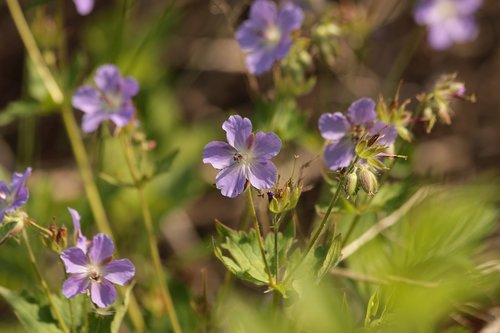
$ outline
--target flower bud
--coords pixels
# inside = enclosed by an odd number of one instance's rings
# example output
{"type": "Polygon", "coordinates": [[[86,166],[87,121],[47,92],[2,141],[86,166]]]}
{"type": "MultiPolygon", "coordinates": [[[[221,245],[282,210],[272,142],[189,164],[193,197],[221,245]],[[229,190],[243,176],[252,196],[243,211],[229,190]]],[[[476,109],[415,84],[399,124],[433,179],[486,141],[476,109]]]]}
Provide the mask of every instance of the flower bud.
{"type": "Polygon", "coordinates": [[[365,192],[369,195],[373,195],[378,191],[378,187],[379,187],[378,181],[375,175],[372,171],[370,171],[368,167],[362,167],[359,173],[359,177],[361,184],[361,185],[365,192]]]}
{"type": "Polygon", "coordinates": [[[60,253],[67,248],[68,242],[68,234],[67,229],[64,225],[59,227],[54,223],[48,227],[50,234],[44,234],[43,239],[44,245],[54,252],[59,254],[60,253]]]}
{"type": "Polygon", "coordinates": [[[354,170],[346,176],[345,189],[346,193],[350,196],[354,194],[356,192],[358,181],[357,171],[356,169],[354,170]]]}

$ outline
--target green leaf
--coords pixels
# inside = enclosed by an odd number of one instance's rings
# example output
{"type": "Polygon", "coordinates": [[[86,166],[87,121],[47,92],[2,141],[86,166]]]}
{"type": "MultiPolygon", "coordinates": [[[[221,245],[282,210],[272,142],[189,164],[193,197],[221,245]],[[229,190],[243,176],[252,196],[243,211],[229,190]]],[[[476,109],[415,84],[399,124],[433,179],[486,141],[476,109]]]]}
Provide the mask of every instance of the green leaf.
{"type": "Polygon", "coordinates": [[[20,222],[15,221],[14,222],[4,223],[0,225],[0,245],[4,243],[6,240],[10,238],[12,230],[14,230],[18,224],[20,222]]]}
{"type": "Polygon", "coordinates": [[[157,160],[156,166],[155,175],[159,175],[165,173],[169,171],[173,163],[179,152],[179,150],[177,149],[167,153],[166,155],[161,158],[157,160]]]}
{"type": "Polygon", "coordinates": [[[341,255],[341,248],[342,242],[340,233],[331,240],[316,249],[314,254],[317,262],[316,266],[317,271],[316,276],[318,282],[327,274],[331,268],[337,265],[340,259],[341,255]]]}
{"type": "Polygon", "coordinates": [[[0,286],[0,293],[4,298],[12,307],[17,317],[25,328],[27,332],[61,333],[62,331],[58,327],[55,320],[46,312],[34,298],[24,293],[18,294],[10,290],[0,286]]]}
{"type": "Polygon", "coordinates": [[[214,244],[214,252],[217,258],[225,265],[227,269],[241,279],[252,282],[257,285],[268,285],[268,275],[265,268],[260,251],[256,234],[254,229],[247,233],[233,230],[225,226],[221,222],[216,222],[216,229],[222,240],[219,244],[214,244]]]}
{"type": "Polygon", "coordinates": [[[47,114],[55,110],[55,109],[44,106],[40,103],[30,100],[18,100],[10,103],[4,108],[0,114],[0,126],[4,126],[20,118],[26,118],[36,116],[36,115],[47,114]]]}
{"type": "Polygon", "coordinates": [[[365,318],[365,322],[364,323],[365,327],[369,327],[372,320],[376,318],[377,316],[378,311],[379,307],[379,296],[378,291],[375,291],[370,298],[368,302],[365,318]]]}

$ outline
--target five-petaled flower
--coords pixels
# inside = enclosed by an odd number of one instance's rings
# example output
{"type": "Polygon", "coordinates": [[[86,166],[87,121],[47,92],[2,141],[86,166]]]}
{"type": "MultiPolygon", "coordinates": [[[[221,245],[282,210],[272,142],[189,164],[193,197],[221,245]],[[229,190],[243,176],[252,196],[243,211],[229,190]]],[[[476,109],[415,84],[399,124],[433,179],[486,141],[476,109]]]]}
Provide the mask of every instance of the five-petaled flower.
{"type": "Polygon", "coordinates": [[[75,4],[77,11],[80,15],[88,15],[92,10],[94,6],[94,0],[73,0],[75,4]]]}
{"type": "Polygon", "coordinates": [[[91,241],[87,240],[80,230],[80,217],[77,211],[70,209],[69,210],[72,217],[77,238],[76,246],[65,250],[60,256],[64,264],[69,277],[64,281],[63,288],[64,297],[71,298],[78,294],[90,292],[90,296],[93,303],[99,307],[107,307],[114,303],[117,296],[115,288],[112,284],[124,285],[134,277],[135,273],[135,268],[131,261],[127,259],[112,260],[114,249],[114,243],[110,237],[102,233],[95,235],[91,241]]]}
{"type": "Polygon", "coordinates": [[[31,174],[31,168],[28,167],[23,173],[14,173],[12,176],[10,189],[4,181],[0,181],[0,224],[3,220],[5,214],[12,212],[23,205],[27,202],[29,196],[29,192],[25,185],[26,180],[31,174]]]}
{"type": "Polygon", "coordinates": [[[324,139],[329,140],[324,152],[324,158],[329,169],[334,170],[349,166],[355,155],[355,147],[358,140],[363,136],[373,136],[378,135],[377,144],[387,146],[391,145],[395,140],[397,136],[397,132],[394,125],[376,120],[377,116],[375,110],[375,103],[372,99],[366,98],[362,98],[349,105],[347,117],[340,112],[330,113],[326,113],[320,116],[318,124],[320,132],[324,139]]]}
{"type": "Polygon", "coordinates": [[[414,11],[414,16],[417,23],[428,27],[428,41],[432,48],[438,50],[442,50],[448,48],[455,43],[465,42],[470,41],[476,37],[478,33],[478,28],[474,19],[474,12],[482,5],[482,0],[421,0],[418,4],[414,11]]]}
{"type": "Polygon", "coordinates": [[[228,143],[219,141],[214,141],[207,144],[204,149],[203,154],[203,163],[209,163],[215,168],[221,170],[216,177],[216,186],[224,196],[231,197],[235,197],[244,191],[247,180],[257,189],[267,189],[271,188],[275,185],[277,178],[277,169],[270,159],[278,154],[281,148],[281,141],[277,135],[271,132],[267,133],[262,132],[252,133],[252,126],[251,121],[238,115],[234,115],[224,122],[222,127],[226,133],[228,143]]]}
{"type": "Polygon", "coordinates": [[[89,133],[95,131],[101,122],[110,119],[117,127],[122,127],[130,123],[135,113],[135,109],[131,99],[138,93],[139,89],[137,81],[130,77],[122,78],[119,70],[115,65],[101,65],[97,70],[94,79],[96,87],[90,86],[83,86],[78,89],[72,99],[72,103],[75,108],[84,112],[82,123],[83,132],[89,133]]]}
{"type": "Polygon", "coordinates": [[[279,11],[273,2],[265,0],[257,0],[252,5],[250,9],[250,17],[241,26],[236,33],[236,38],[240,46],[247,54],[246,60],[250,72],[257,75],[261,74],[269,70],[275,61],[283,59],[288,53],[292,44],[291,32],[300,28],[304,17],[303,11],[297,6],[292,3],[285,3],[279,11]]]}

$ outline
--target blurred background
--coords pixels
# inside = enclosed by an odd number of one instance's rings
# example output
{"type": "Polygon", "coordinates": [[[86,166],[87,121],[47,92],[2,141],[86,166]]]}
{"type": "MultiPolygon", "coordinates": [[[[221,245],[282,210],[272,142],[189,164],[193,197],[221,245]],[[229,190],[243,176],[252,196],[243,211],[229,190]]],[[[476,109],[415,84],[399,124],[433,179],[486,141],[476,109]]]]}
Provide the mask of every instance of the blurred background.
{"type": "MultiPolygon", "coordinates": [[[[346,34],[332,40],[332,58],[327,61],[316,55],[304,71],[307,78],[317,77],[311,89],[293,102],[273,103],[273,73],[256,78],[247,73],[243,54],[234,38],[234,30],[247,18],[249,1],[238,0],[116,1],[98,1],[91,15],[79,16],[70,0],[64,2],[66,15],[64,32],[69,52],[67,76],[70,90],[91,79],[97,66],[113,62],[127,75],[134,76],[142,87],[135,101],[141,126],[149,138],[157,143],[153,153],[160,156],[177,148],[179,152],[169,171],[147,187],[164,263],[168,269],[172,291],[182,320],[194,316],[206,277],[210,299],[214,298],[224,279],[224,268],[212,255],[211,244],[215,218],[230,226],[238,226],[245,213],[245,200],[223,198],[213,185],[216,171],[201,163],[201,152],[207,142],[224,138],[221,123],[234,112],[251,118],[255,129],[277,132],[286,142],[276,162],[284,179],[290,175],[295,154],[300,165],[311,161],[304,174],[306,188],[298,211],[306,233],[315,215],[315,202],[329,191],[323,184],[324,167],[319,156],[323,142],[316,127],[318,116],[325,112],[344,111],[353,100],[365,96],[377,99],[380,94],[390,100],[402,79],[401,99],[410,98],[430,88],[441,74],[456,72],[468,91],[476,95],[477,103],[454,101],[455,115],[451,126],[437,125],[431,134],[426,134],[423,126],[415,126],[415,144],[408,150],[409,160],[399,162],[391,177],[404,180],[412,185],[434,183],[462,183],[482,178],[497,181],[500,161],[500,1],[485,0],[476,17],[481,31],[474,41],[442,51],[434,51],[427,44],[424,28],[416,25],[412,16],[413,1],[386,0],[382,1],[308,1],[303,37],[309,35],[307,29],[322,21],[334,19],[348,27],[346,34]]],[[[25,209],[42,225],[56,223],[72,226],[66,207],[76,208],[81,213],[84,232],[89,235],[96,231],[61,118],[27,60],[24,48],[6,7],[2,1],[0,8],[0,179],[8,179],[13,171],[32,166],[34,171],[29,183],[31,199],[25,209]]],[[[138,265],[138,280],[151,281],[152,268],[141,264],[141,258],[148,255],[145,239],[135,235],[144,232],[135,191],[113,186],[100,179],[98,183],[122,257],[128,257],[138,265]]],[[[48,65],[56,66],[56,45],[62,34],[54,20],[55,0],[26,0],[23,6],[48,65]]],[[[0,285],[15,289],[33,289],[33,275],[19,246],[12,240],[0,249],[0,285]]],[[[84,136],[96,175],[102,172],[118,176],[127,173],[121,154],[114,140],[100,141],[99,133],[84,136]]],[[[56,255],[38,249],[47,277],[55,291],[61,284],[63,274],[56,255]]],[[[20,330],[10,307],[0,299],[0,331],[7,332],[20,330]]],[[[161,304],[154,289],[144,284],[135,287],[137,293],[151,300],[145,307],[153,315],[161,304]]],[[[251,294],[257,290],[241,282],[238,287],[251,294]]],[[[263,199],[258,205],[263,212],[266,204],[263,199]]],[[[493,237],[492,246],[499,242],[493,237]]]]}

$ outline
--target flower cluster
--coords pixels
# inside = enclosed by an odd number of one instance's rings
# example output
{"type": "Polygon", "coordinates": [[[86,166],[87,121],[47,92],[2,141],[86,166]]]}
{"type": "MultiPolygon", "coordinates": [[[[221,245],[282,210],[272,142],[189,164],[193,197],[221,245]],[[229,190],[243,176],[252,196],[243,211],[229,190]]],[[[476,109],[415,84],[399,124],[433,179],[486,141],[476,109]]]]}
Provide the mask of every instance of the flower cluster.
{"type": "Polygon", "coordinates": [[[78,89],[72,99],[73,106],[85,113],[83,117],[82,124],[83,131],[87,133],[95,131],[101,123],[106,120],[111,120],[117,127],[123,127],[131,122],[135,114],[135,109],[131,99],[138,93],[139,89],[137,81],[130,77],[123,78],[119,70],[115,65],[101,65],[97,70],[94,79],[96,87],[90,86],[83,86],[78,89]]]}
{"type": "Polygon", "coordinates": [[[14,173],[12,176],[10,189],[4,181],[0,181],[0,223],[2,223],[5,215],[6,214],[14,211],[23,205],[27,202],[29,196],[29,192],[25,185],[26,180],[31,174],[31,168],[28,167],[23,173],[14,173]]]}
{"type": "Polygon", "coordinates": [[[467,42],[472,40],[478,35],[478,28],[474,18],[474,14],[481,5],[483,0],[421,0],[418,4],[414,11],[414,16],[417,23],[428,27],[428,41],[432,48],[439,50],[447,49],[455,43],[467,42]]]}
{"type": "Polygon", "coordinates": [[[96,234],[90,242],[81,232],[80,225],[80,217],[77,211],[70,209],[69,210],[72,217],[77,238],[76,242],[76,246],[65,250],[60,256],[70,277],[63,283],[63,293],[65,297],[72,298],[78,294],[90,292],[90,296],[93,303],[99,307],[107,307],[114,303],[117,296],[116,291],[112,283],[120,285],[124,285],[134,277],[135,273],[135,268],[131,261],[127,259],[112,260],[114,249],[114,244],[111,238],[105,234],[96,234]]]}
{"type": "Polygon", "coordinates": [[[232,198],[237,196],[243,192],[248,180],[256,189],[268,189],[273,187],[277,179],[277,169],[270,159],[278,154],[281,148],[281,141],[277,135],[273,133],[267,133],[261,132],[253,133],[251,121],[238,115],[234,115],[224,122],[222,127],[226,133],[227,142],[215,141],[208,143],[205,147],[203,153],[203,163],[209,163],[215,168],[221,170],[216,177],[216,187],[221,190],[223,195],[232,198]]]}
{"type": "Polygon", "coordinates": [[[369,137],[374,138],[377,145],[386,146],[390,146],[395,140],[397,136],[397,132],[394,125],[381,121],[377,120],[377,115],[375,111],[375,103],[372,99],[366,98],[362,98],[352,103],[349,107],[347,116],[339,112],[331,113],[326,113],[320,116],[318,124],[321,134],[328,142],[324,151],[324,158],[326,163],[330,170],[335,170],[349,166],[353,160],[356,154],[355,149],[357,144],[362,138],[369,137]]]}
{"type": "Polygon", "coordinates": [[[275,61],[283,59],[288,53],[292,45],[291,33],[300,28],[304,17],[303,11],[297,6],[292,3],[285,3],[279,11],[275,3],[267,0],[257,0],[251,6],[249,19],[245,21],[236,33],[236,38],[240,46],[247,54],[246,58],[248,67],[251,73],[258,75],[268,71],[272,66],[275,61]]]}

